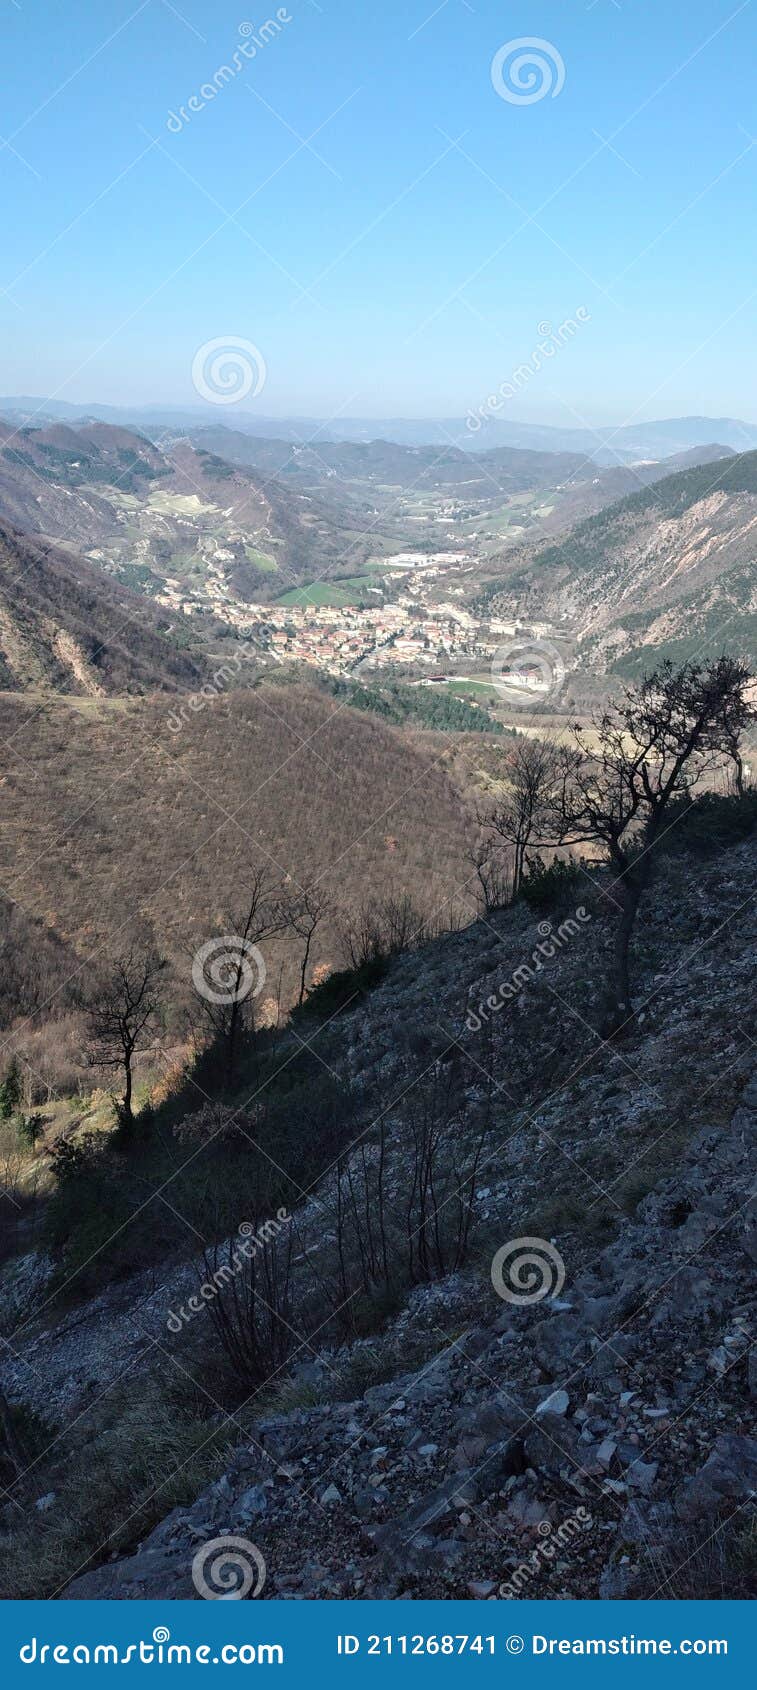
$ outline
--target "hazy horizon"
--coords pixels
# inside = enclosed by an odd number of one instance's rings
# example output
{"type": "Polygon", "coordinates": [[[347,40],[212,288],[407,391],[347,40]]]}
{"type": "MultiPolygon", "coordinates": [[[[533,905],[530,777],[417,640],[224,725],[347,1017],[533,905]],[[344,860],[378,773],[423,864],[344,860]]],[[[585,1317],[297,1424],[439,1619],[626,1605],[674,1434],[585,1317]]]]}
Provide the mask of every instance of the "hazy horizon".
{"type": "MultiPolygon", "coordinates": [[[[253,419],[259,427],[267,422],[310,422],[322,426],[342,421],[352,423],[395,423],[440,424],[450,420],[464,420],[465,411],[427,411],[400,408],[375,412],[352,410],[330,414],[302,408],[251,410],[242,402],[237,406],[230,405],[222,412],[208,400],[204,402],[195,395],[189,399],[172,397],[125,400],[91,395],[74,399],[20,391],[0,396],[0,407],[34,405],[43,415],[46,404],[61,409],[65,407],[82,417],[94,408],[132,413],[171,412],[194,414],[217,426],[233,429],[243,419],[253,419]]],[[[748,415],[737,416],[715,406],[691,412],[652,413],[648,416],[590,415],[577,424],[570,413],[512,410],[491,417],[492,426],[530,429],[591,431],[603,428],[616,429],[661,425],[687,421],[740,422],[757,430],[757,423],[748,415]]]]}

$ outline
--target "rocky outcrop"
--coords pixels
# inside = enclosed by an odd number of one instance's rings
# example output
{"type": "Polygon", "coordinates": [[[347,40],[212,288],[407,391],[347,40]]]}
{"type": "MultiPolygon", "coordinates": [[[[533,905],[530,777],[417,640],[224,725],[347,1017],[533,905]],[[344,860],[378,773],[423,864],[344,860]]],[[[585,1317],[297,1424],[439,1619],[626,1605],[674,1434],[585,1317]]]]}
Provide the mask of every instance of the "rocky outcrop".
{"type": "MultiPolygon", "coordinates": [[[[647,1196],[610,1244],[567,1280],[560,1296],[519,1308],[490,1301],[488,1316],[452,1337],[454,1299],[469,1291],[469,1306],[485,1302],[482,1279],[417,1291],[405,1316],[438,1331],[439,1351],[424,1367],[367,1390],[360,1398],[261,1419],[220,1480],[188,1508],[174,1511],[130,1558],[91,1571],[68,1586],[67,1597],[187,1597],[198,1593],[191,1566],[199,1550],[238,1535],[251,1540],[267,1561],[267,1596],[688,1595],[686,1569],[703,1541],[749,1515],[757,1484],[757,1443],[749,1434],[750,1334],[757,1298],[749,1271],[753,1241],[747,1195],[757,1159],[757,1074],[749,1080],[729,1121],[698,1133],[677,1170],[647,1196]]],[[[338,1372],[339,1358],[328,1354],[325,1365],[338,1372]]]]}

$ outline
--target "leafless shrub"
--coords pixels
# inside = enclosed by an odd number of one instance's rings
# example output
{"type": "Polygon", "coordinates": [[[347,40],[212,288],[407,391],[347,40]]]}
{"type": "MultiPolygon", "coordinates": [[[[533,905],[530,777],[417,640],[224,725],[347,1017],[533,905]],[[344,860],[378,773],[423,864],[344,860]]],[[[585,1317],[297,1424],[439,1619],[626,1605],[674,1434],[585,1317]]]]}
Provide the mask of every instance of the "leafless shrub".
{"type": "Polygon", "coordinates": [[[351,968],[358,970],[368,963],[400,953],[423,943],[428,935],[428,918],[421,912],[408,892],[397,896],[365,902],[343,921],[341,932],[343,946],[351,968]]]}
{"type": "Polygon", "coordinates": [[[293,1322],[292,1249],[291,1228],[282,1235],[281,1225],[260,1213],[250,1224],[247,1237],[228,1239],[205,1250],[203,1257],[204,1285],[213,1285],[213,1295],[207,1298],[207,1307],[221,1345],[239,1381],[246,1391],[262,1384],[284,1365],[299,1341],[293,1322]]]}
{"type": "Polygon", "coordinates": [[[204,1145],[214,1141],[224,1141],[233,1137],[237,1129],[235,1112],[228,1106],[218,1103],[208,1102],[194,1113],[185,1117],[174,1126],[173,1135],[179,1143],[190,1145],[204,1145]]]}
{"type": "Polygon", "coordinates": [[[412,1176],[406,1204],[407,1268],[410,1279],[423,1281],[444,1276],[461,1268],[467,1256],[474,1217],[478,1168],[491,1124],[491,1081],[487,1079],[482,1117],[475,1125],[466,1123],[453,1067],[442,1068],[438,1063],[431,1075],[408,1093],[404,1111],[412,1148],[412,1176]]]}
{"type": "Polygon", "coordinates": [[[339,1307],[347,1310],[349,1322],[356,1288],[369,1294],[390,1293],[403,1284],[435,1280],[460,1269],[468,1256],[475,1219],[479,1166],[492,1125],[492,1073],[489,1061],[482,1080],[481,1095],[474,1111],[466,1108],[455,1067],[437,1063],[431,1073],[417,1085],[410,1084],[396,1115],[391,1137],[383,1114],[373,1135],[338,1163],[335,1196],[336,1275],[339,1307]]]}
{"type": "Polygon", "coordinates": [[[490,832],[482,832],[481,836],[468,849],[466,857],[474,872],[484,915],[502,908],[513,900],[513,880],[511,868],[496,836],[490,832]]]}

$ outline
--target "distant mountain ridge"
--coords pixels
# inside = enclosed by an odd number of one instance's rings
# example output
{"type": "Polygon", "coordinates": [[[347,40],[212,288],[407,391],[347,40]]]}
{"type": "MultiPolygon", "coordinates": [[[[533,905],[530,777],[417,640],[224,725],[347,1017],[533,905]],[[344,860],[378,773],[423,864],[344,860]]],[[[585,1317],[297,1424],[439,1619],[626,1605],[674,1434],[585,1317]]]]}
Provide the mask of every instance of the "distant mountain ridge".
{"type": "MultiPolygon", "coordinates": [[[[355,564],[376,547],[369,512],[364,510],[358,523],[333,495],[326,501],[306,496],[273,477],[230,463],[185,439],[173,437],[165,450],[136,431],[96,422],[73,427],[58,423],[34,429],[0,423],[0,518],[88,556],[124,583],[149,593],[161,589],[167,574],[182,577],[194,569],[203,572],[219,551],[247,598],[264,597],[278,577],[279,590],[306,576],[324,573],[334,558],[350,550],[355,564]]],[[[405,532],[392,536],[400,545],[405,532]]]]}
{"type": "MultiPolygon", "coordinates": [[[[716,441],[737,452],[757,449],[757,424],[733,418],[697,416],[588,428],[554,426],[492,417],[473,431],[464,415],[439,418],[339,418],[273,417],[232,407],[223,413],[231,427],[242,434],[305,443],[351,441],[359,444],[382,439],[409,446],[448,445],[475,452],[504,447],[554,453],[577,452],[603,465],[649,458],[662,458],[716,441]]],[[[19,424],[39,426],[48,418],[72,421],[98,420],[151,433],[162,428],[189,431],[213,426],[218,420],[217,408],[212,405],[107,406],[94,403],[80,405],[28,396],[0,397],[0,414],[19,424]]]]}

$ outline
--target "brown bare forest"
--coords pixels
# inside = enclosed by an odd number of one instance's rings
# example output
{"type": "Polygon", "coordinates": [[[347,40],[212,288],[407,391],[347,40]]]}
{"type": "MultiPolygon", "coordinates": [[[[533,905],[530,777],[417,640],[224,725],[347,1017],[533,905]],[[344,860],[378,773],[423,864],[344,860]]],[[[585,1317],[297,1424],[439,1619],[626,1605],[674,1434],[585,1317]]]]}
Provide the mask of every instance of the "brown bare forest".
{"type": "MultiPolygon", "coordinates": [[[[180,978],[189,976],[192,952],[212,933],[228,931],[227,919],[244,901],[246,882],[261,869],[294,894],[317,885],[321,900],[339,907],[323,919],[313,940],[311,966],[340,966],[338,921],[374,898],[407,897],[433,927],[472,919],[477,906],[465,857],[470,816],[445,767],[450,754],[446,738],[416,744],[405,734],[329,699],[313,688],[262,686],[253,691],[205,700],[181,722],[169,699],[31,701],[6,695],[0,701],[0,733],[9,745],[0,822],[0,882],[20,915],[43,922],[86,966],[114,955],[133,926],[149,927],[180,978]]],[[[286,1002],[296,990],[299,964],[290,940],[271,943],[266,965],[273,990],[285,965],[282,992],[286,1002]]]]}

